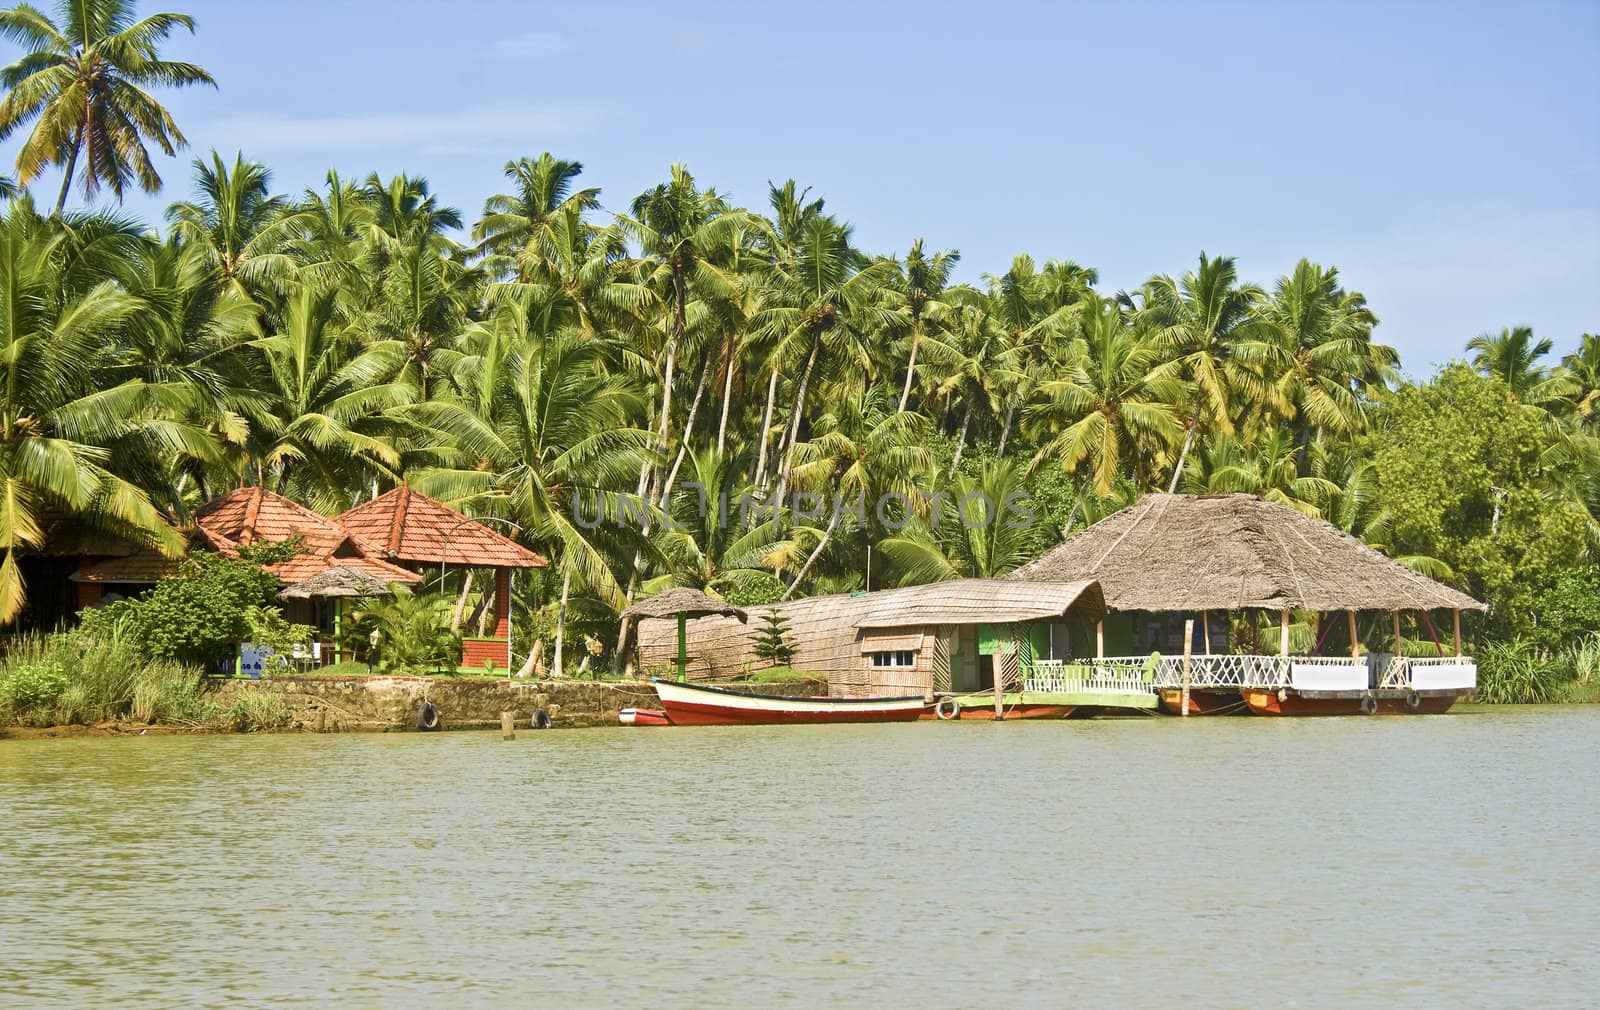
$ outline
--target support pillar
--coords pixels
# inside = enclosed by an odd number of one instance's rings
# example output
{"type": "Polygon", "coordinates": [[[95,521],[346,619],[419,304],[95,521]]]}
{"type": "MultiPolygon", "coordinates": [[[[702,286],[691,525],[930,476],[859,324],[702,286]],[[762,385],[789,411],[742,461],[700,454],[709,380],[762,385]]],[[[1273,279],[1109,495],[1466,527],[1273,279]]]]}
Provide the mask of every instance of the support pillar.
{"type": "Polygon", "coordinates": [[[1286,658],[1289,654],[1290,629],[1290,613],[1288,609],[1281,611],[1279,655],[1286,658]]]}
{"type": "Polygon", "coordinates": [[[1461,613],[1460,609],[1453,610],[1453,622],[1454,652],[1456,657],[1462,657],[1462,646],[1461,613]]]}
{"type": "Polygon", "coordinates": [[[1348,610],[1347,614],[1351,653],[1353,659],[1360,659],[1360,647],[1357,629],[1357,616],[1355,610],[1348,610]]]}
{"type": "Polygon", "coordinates": [[[1393,646],[1394,654],[1397,658],[1403,654],[1401,634],[1400,615],[1400,611],[1396,610],[1392,612],[1393,646]]]}
{"type": "Polygon", "coordinates": [[[677,616],[677,657],[678,677],[679,683],[686,683],[687,677],[687,634],[686,627],[687,619],[686,614],[680,612],[677,616]]]}
{"type": "Polygon", "coordinates": [[[1184,639],[1184,648],[1181,687],[1181,717],[1189,716],[1190,704],[1193,630],[1194,623],[1193,619],[1185,620],[1184,639]]]}
{"type": "Polygon", "coordinates": [[[1103,619],[1096,624],[1096,658],[1103,659],[1105,655],[1105,644],[1104,625],[1103,619]]]}

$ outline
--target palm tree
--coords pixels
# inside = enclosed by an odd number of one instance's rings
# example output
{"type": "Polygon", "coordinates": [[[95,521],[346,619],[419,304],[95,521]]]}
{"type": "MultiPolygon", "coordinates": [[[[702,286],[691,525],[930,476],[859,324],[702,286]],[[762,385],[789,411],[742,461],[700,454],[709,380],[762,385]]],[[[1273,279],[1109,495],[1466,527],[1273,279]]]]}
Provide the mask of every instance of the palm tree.
{"type": "Polygon", "coordinates": [[[1503,381],[1519,402],[1537,405],[1549,403],[1561,390],[1565,376],[1540,362],[1550,352],[1554,344],[1548,338],[1535,341],[1531,326],[1505,327],[1499,334],[1484,333],[1474,337],[1467,343],[1467,349],[1474,352],[1473,365],[1482,374],[1503,381]]]}
{"type": "Polygon", "coordinates": [[[979,296],[967,299],[953,312],[940,336],[929,340],[928,359],[941,376],[934,391],[952,405],[963,405],[962,418],[950,467],[951,474],[957,472],[975,413],[981,407],[991,415],[998,414],[1000,404],[1019,382],[1018,353],[1001,321],[991,309],[995,304],[994,299],[979,296]]]}
{"type": "MultiPolygon", "coordinates": [[[[421,490],[454,504],[469,503],[475,511],[510,517],[527,530],[535,546],[556,558],[562,577],[562,613],[575,582],[618,611],[626,603],[601,538],[627,534],[616,521],[588,529],[578,519],[604,509],[605,516],[619,517],[621,499],[651,451],[651,433],[631,426],[642,405],[635,391],[603,368],[603,347],[570,331],[547,334],[534,329],[526,307],[510,302],[499,309],[491,325],[502,346],[491,382],[472,386],[472,397],[461,400],[436,398],[417,404],[411,413],[441,447],[442,464],[417,470],[413,477],[421,490]]],[[[471,369],[462,368],[456,378],[472,383],[471,369]]],[[[557,624],[557,650],[561,648],[565,626],[557,624]]]]}
{"type": "Polygon", "coordinates": [[[899,399],[898,410],[905,411],[916,379],[917,358],[925,329],[929,324],[938,325],[948,307],[942,298],[953,270],[960,257],[959,251],[934,252],[931,256],[924,252],[924,240],[920,238],[913,243],[896,275],[885,287],[894,294],[896,304],[892,310],[898,327],[903,327],[909,344],[904,385],[899,399]]]}
{"type": "Polygon", "coordinates": [[[395,477],[402,461],[393,440],[400,426],[390,413],[414,401],[410,385],[394,380],[406,356],[404,344],[393,340],[376,340],[359,347],[337,328],[333,295],[303,285],[291,296],[280,331],[249,344],[260,354],[261,376],[257,397],[243,406],[252,421],[254,450],[261,470],[276,473],[278,487],[290,491],[319,510],[331,513],[350,506],[361,488],[377,477],[395,477]]]}
{"type": "Polygon", "coordinates": [[[927,520],[916,520],[900,532],[878,542],[879,551],[892,563],[902,586],[962,578],[999,578],[1038,556],[1053,539],[1047,523],[1041,522],[1027,505],[1022,470],[1009,460],[988,461],[979,477],[958,474],[938,502],[936,513],[927,520]]]}
{"type": "Polygon", "coordinates": [[[1274,348],[1274,326],[1255,312],[1265,295],[1257,286],[1239,284],[1235,260],[1230,257],[1211,258],[1201,252],[1198,270],[1186,272],[1180,280],[1162,274],[1149,280],[1143,289],[1144,303],[1139,313],[1151,328],[1151,340],[1171,359],[1165,370],[1191,384],[1185,437],[1168,489],[1175,492],[1197,429],[1205,422],[1224,435],[1233,433],[1236,399],[1262,402],[1271,393],[1260,369],[1274,348]]]}
{"type": "Polygon", "coordinates": [[[1581,336],[1579,350],[1563,358],[1562,366],[1569,377],[1571,385],[1569,396],[1580,424],[1586,427],[1594,425],[1600,405],[1600,335],[1586,333],[1581,336]]]}
{"type": "Polygon", "coordinates": [[[92,201],[100,186],[107,186],[120,203],[130,181],[148,192],[157,192],[162,184],[145,143],[153,140],[169,157],[188,142],[169,113],[143,89],[153,86],[182,87],[200,83],[216,85],[210,74],[198,65],[160,59],[159,47],[176,27],[193,31],[193,19],[184,14],[158,13],[135,21],[133,0],[60,0],[55,21],[25,2],[0,13],[0,35],[24,46],[25,55],[0,71],[0,82],[8,91],[0,106],[0,140],[4,140],[29,120],[38,119],[17,155],[18,183],[28,185],[49,165],[66,164],[56,212],[63,210],[81,154],[87,157],[83,175],[85,200],[92,201]]]}
{"type": "Polygon", "coordinates": [[[214,272],[217,284],[245,294],[291,271],[294,261],[274,247],[283,240],[283,228],[274,226],[287,205],[284,197],[270,195],[271,172],[263,165],[245,160],[237,153],[231,169],[214,150],[209,163],[197,158],[194,165],[200,198],[197,202],[177,202],[170,206],[165,215],[184,242],[202,251],[214,272]]]}
{"type": "Polygon", "coordinates": [[[1087,462],[1089,479],[1100,497],[1107,497],[1127,461],[1137,475],[1136,482],[1142,485],[1144,466],[1167,455],[1182,435],[1174,407],[1183,397],[1183,382],[1159,368],[1160,358],[1156,349],[1136,339],[1117,303],[1097,298],[1082,315],[1083,337],[1079,348],[1056,378],[1041,383],[1039,402],[1024,412],[1024,428],[1043,441],[1028,467],[1034,471],[1047,460],[1058,460],[1063,470],[1071,474],[1087,462]]]}
{"type": "Polygon", "coordinates": [[[1388,386],[1396,377],[1397,353],[1391,347],[1371,342],[1371,332],[1377,320],[1360,293],[1346,292],[1339,284],[1337,268],[1326,268],[1302,258],[1291,275],[1280,278],[1261,314],[1274,324],[1281,351],[1275,385],[1276,399],[1290,407],[1291,420],[1299,424],[1308,441],[1310,430],[1355,433],[1364,427],[1362,397],[1388,386]]]}
{"type": "Polygon", "coordinates": [[[573,182],[582,171],[582,163],[557,159],[546,151],[536,159],[522,158],[505,163],[504,176],[515,184],[515,193],[492,195],[485,200],[483,218],[473,226],[472,235],[479,253],[513,261],[518,280],[529,280],[533,267],[544,258],[541,248],[553,223],[571,213],[592,210],[599,206],[599,189],[591,187],[573,192],[573,182]]]}
{"type": "Polygon", "coordinates": [[[15,618],[27,599],[18,555],[43,546],[45,511],[52,509],[176,557],[184,541],[151,503],[145,492],[115,472],[129,463],[116,458],[117,447],[144,436],[155,446],[169,443],[148,387],[137,378],[118,382],[106,372],[113,359],[113,339],[139,306],[110,279],[78,283],[82,277],[110,278],[114,268],[107,255],[121,255],[128,243],[95,241],[92,233],[107,231],[106,223],[90,217],[41,219],[24,196],[0,219],[0,381],[0,571],[0,624],[15,618]]]}

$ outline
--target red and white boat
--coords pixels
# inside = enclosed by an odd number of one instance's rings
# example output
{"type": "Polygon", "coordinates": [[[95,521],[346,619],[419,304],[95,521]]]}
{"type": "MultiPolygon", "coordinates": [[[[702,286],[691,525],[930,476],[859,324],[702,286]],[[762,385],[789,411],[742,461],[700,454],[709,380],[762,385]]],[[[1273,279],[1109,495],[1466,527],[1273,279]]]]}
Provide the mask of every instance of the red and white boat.
{"type": "Polygon", "coordinates": [[[916,721],[923,714],[926,704],[923,696],[851,698],[771,696],[720,688],[656,680],[655,687],[668,717],[674,725],[714,725],[795,724],[916,721]]]}
{"type": "Polygon", "coordinates": [[[665,712],[660,710],[636,708],[625,708],[619,711],[619,722],[624,725],[652,726],[657,725],[670,725],[671,721],[665,712]]]}

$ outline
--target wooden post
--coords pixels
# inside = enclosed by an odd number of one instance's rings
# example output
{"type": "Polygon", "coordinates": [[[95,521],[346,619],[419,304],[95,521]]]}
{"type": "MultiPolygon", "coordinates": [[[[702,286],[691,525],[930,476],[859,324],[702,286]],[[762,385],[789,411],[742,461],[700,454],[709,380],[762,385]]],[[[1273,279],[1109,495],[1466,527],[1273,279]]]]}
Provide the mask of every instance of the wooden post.
{"type": "Polygon", "coordinates": [[[1203,643],[1206,656],[1212,654],[1211,640],[1209,633],[1209,610],[1202,610],[1202,617],[1203,643]]]}
{"type": "Polygon", "coordinates": [[[687,652],[686,617],[685,613],[678,613],[677,618],[677,655],[678,677],[680,683],[686,683],[687,677],[687,652]]]}
{"type": "MultiPolygon", "coordinates": [[[[994,721],[1004,721],[1004,706],[1003,697],[1005,685],[1006,658],[1005,654],[1006,644],[1001,644],[994,654],[992,664],[994,668],[993,676],[994,690],[994,721]]],[[[1011,642],[1011,648],[1015,648],[1015,644],[1011,642]]]]}
{"type": "Polygon", "coordinates": [[[1397,658],[1402,655],[1400,618],[1400,610],[1392,611],[1393,627],[1394,654],[1397,658]]]}
{"type": "Polygon", "coordinates": [[[1454,651],[1456,657],[1462,657],[1462,646],[1461,613],[1460,609],[1454,609],[1453,614],[1454,651]]]}
{"type": "Polygon", "coordinates": [[[1105,640],[1103,619],[1097,623],[1096,630],[1096,658],[1103,659],[1105,655],[1105,640]]]}
{"type": "Polygon", "coordinates": [[[1356,610],[1347,610],[1348,625],[1350,641],[1351,655],[1353,659],[1360,659],[1360,648],[1357,630],[1357,621],[1356,610]]]}
{"type": "Polygon", "coordinates": [[[502,740],[514,740],[515,736],[514,725],[515,715],[514,711],[502,711],[500,715],[502,735],[502,740]]]}
{"type": "Polygon", "coordinates": [[[1190,709],[1190,695],[1193,629],[1194,623],[1193,619],[1189,619],[1185,621],[1184,642],[1184,649],[1181,686],[1181,717],[1187,717],[1190,709]]]}
{"type": "Polygon", "coordinates": [[[1286,609],[1281,611],[1280,632],[1280,646],[1279,653],[1281,657],[1287,657],[1289,654],[1289,640],[1290,612],[1286,609]]]}

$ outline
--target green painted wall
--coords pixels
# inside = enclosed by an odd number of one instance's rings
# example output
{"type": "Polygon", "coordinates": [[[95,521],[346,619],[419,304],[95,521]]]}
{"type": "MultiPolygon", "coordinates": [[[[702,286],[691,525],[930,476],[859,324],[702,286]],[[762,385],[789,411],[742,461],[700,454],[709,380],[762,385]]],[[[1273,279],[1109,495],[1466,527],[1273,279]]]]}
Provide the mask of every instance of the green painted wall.
{"type": "MultiPolygon", "coordinates": [[[[1133,631],[1134,615],[1130,613],[1110,613],[1104,618],[1105,656],[1133,656],[1133,631]]],[[[1072,628],[1071,635],[1073,657],[1091,658],[1096,655],[1096,637],[1094,625],[1077,625],[1072,628]]]]}

